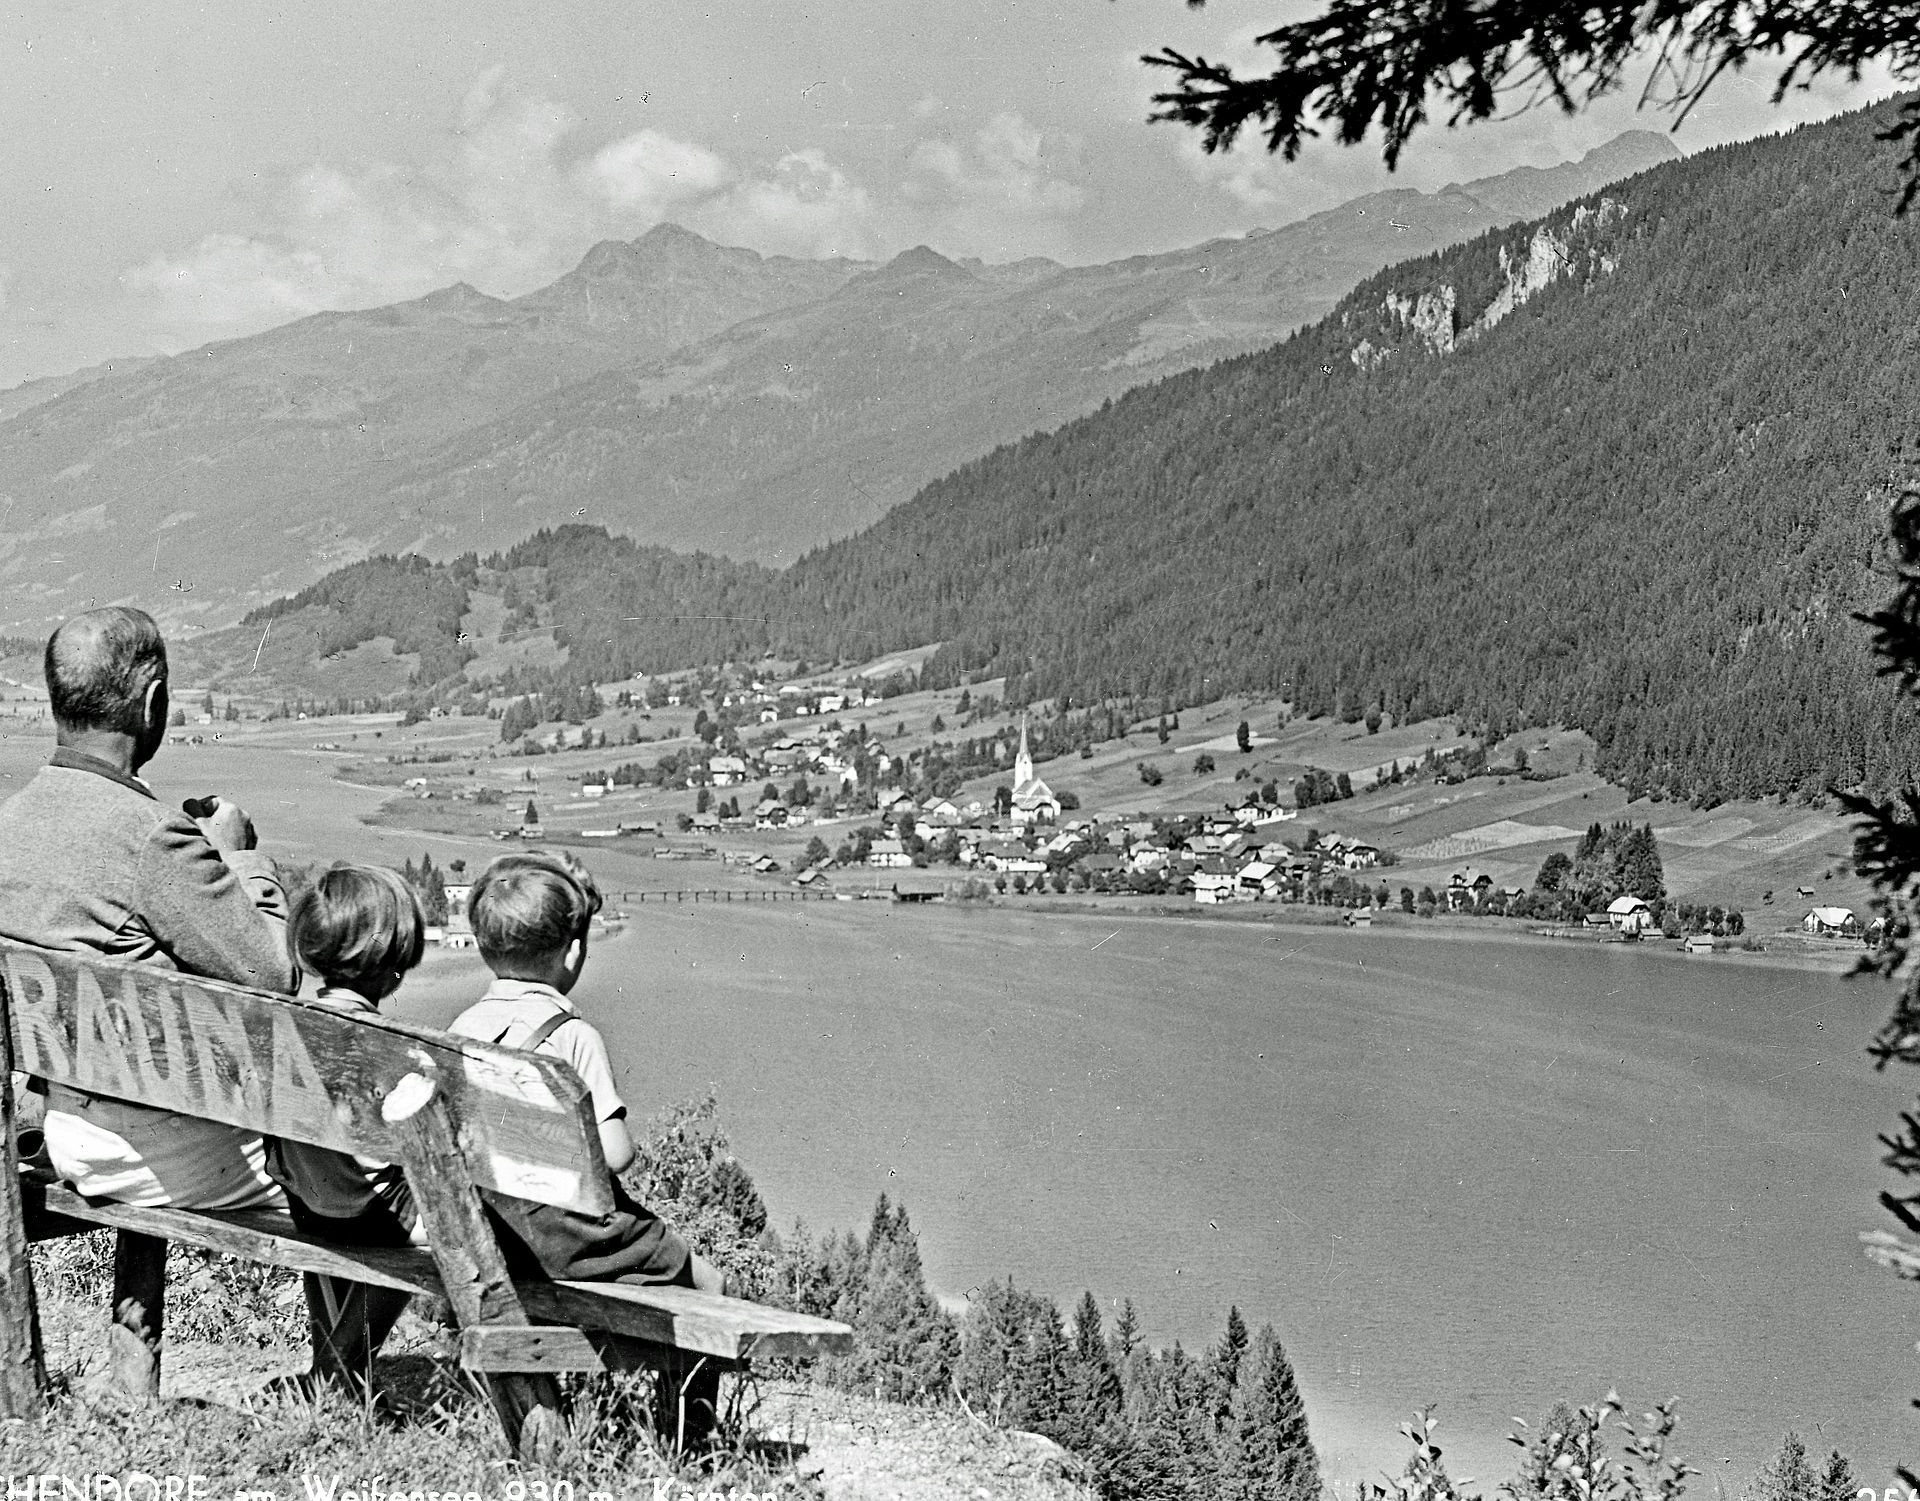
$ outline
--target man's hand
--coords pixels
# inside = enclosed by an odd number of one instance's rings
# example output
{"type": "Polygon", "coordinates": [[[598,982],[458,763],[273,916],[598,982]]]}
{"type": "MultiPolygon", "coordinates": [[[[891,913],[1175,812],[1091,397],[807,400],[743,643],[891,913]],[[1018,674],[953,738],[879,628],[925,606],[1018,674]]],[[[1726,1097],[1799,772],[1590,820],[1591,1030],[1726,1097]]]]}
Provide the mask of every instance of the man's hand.
{"type": "Polygon", "coordinates": [[[211,845],[223,854],[252,850],[257,847],[257,836],[250,818],[238,804],[220,796],[211,815],[196,820],[211,845]]]}

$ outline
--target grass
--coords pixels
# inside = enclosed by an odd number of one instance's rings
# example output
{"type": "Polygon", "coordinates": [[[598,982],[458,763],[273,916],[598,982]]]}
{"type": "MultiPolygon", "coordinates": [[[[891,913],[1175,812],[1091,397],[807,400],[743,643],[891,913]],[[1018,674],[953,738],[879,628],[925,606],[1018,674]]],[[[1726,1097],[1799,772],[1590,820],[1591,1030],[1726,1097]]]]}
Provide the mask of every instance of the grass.
{"type": "Polygon", "coordinates": [[[759,1433],[756,1388],[737,1387],[714,1453],[683,1463],[658,1441],[649,1423],[650,1376],[628,1375],[567,1378],[571,1435],[560,1457],[548,1468],[525,1467],[510,1455],[485,1391],[452,1360],[450,1335],[409,1312],[375,1367],[375,1396],[363,1400],[329,1389],[312,1396],[272,1378],[305,1370],[304,1314],[296,1275],[175,1248],[169,1276],[166,1401],[134,1406],[103,1388],[98,1370],[111,1265],[111,1238],[100,1232],[34,1248],[35,1270],[52,1391],[42,1417],[0,1425],[0,1475],[54,1474],[84,1486],[87,1476],[203,1477],[198,1495],[270,1494],[279,1498],[375,1489],[489,1496],[512,1494],[511,1481],[523,1482],[527,1496],[569,1482],[576,1497],[652,1495],[663,1481],[674,1495],[738,1491],[798,1498],[822,1494],[795,1466],[804,1447],[759,1433]]]}

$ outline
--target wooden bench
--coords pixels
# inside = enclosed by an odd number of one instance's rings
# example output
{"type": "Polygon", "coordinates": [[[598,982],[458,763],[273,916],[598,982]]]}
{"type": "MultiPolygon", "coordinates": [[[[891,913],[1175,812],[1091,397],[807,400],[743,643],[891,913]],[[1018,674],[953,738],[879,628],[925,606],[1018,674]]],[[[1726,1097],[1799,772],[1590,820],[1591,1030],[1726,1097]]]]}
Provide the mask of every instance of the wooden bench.
{"type": "MultiPolygon", "coordinates": [[[[27,1248],[31,1242],[107,1227],[117,1232],[109,1341],[110,1378],[136,1399],[157,1395],[167,1241],[176,1240],[305,1273],[445,1300],[459,1329],[459,1362],[485,1384],[513,1449],[530,1458],[547,1458],[565,1433],[556,1372],[643,1369],[659,1371],[657,1421],[675,1443],[701,1441],[714,1423],[720,1373],[771,1359],[803,1360],[851,1351],[851,1331],[842,1324],[688,1289],[511,1278],[477,1191],[484,1188],[597,1216],[612,1209],[609,1178],[585,1086],[559,1059],[146,967],[0,945],[0,1353],[0,1416],[25,1417],[45,1401],[46,1379],[27,1248]],[[12,1072],[72,1088],[404,1164],[432,1250],[346,1247],[303,1235],[281,1211],[215,1213],[94,1201],[22,1173],[12,1072]]],[[[374,1354],[353,1325],[365,1313],[360,1294],[309,1283],[316,1375],[360,1379],[374,1354]]]]}

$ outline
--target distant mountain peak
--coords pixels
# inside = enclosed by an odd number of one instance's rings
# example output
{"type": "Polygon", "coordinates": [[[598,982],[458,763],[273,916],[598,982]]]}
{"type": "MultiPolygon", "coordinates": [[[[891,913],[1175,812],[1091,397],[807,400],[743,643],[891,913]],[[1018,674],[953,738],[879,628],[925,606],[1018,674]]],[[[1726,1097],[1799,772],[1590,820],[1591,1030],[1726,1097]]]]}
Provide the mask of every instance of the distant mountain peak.
{"type": "Polygon", "coordinates": [[[675,222],[662,221],[649,229],[631,243],[636,245],[659,246],[675,245],[713,248],[715,243],[675,222]]]}
{"type": "Polygon", "coordinates": [[[395,305],[396,310],[445,315],[497,314],[507,309],[507,303],[480,291],[464,280],[428,293],[421,297],[395,305]]]}
{"type": "Polygon", "coordinates": [[[981,279],[959,264],[922,243],[902,252],[881,266],[854,278],[847,286],[869,290],[892,285],[904,290],[907,286],[935,283],[958,285],[980,285],[981,279]]]}
{"type": "Polygon", "coordinates": [[[603,240],[590,247],[571,276],[590,279],[631,276],[637,271],[667,263],[708,262],[723,249],[701,236],[676,224],[662,222],[632,241],[603,240]]]}
{"type": "Polygon", "coordinates": [[[1682,154],[1668,137],[1655,131],[1628,130],[1587,151],[1577,162],[1564,162],[1549,168],[1520,166],[1499,175],[1463,184],[1448,184],[1440,193],[1465,193],[1492,210],[1519,219],[1538,218],[1563,203],[1677,158],[1682,154]]]}
{"type": "Polygon", "coordinates": [[[1676,159],[1683,154],[1667,133],[1635,129],[1623,132],[1586,152],[1581,159],[1582,163],[1600,163],[1625,158],[1638,162],[1647,160],[1660,161],[1676,159]]]}

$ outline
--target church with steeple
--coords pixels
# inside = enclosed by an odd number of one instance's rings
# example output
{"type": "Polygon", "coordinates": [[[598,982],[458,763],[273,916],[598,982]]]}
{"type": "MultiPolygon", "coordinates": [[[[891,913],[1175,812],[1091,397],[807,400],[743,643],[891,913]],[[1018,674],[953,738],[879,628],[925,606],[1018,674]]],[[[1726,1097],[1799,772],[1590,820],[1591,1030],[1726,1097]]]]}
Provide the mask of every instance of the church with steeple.
{"type": "Polygon", "coordinates": [[[1029,744],[1026,719],[1023,715],[1020,740],[1014,763],[1014,786],[1012,796],[1012,819],[1017,826],[1057,822],[1062,806],[1046,783],[1035,775],[1029,744]]]}

